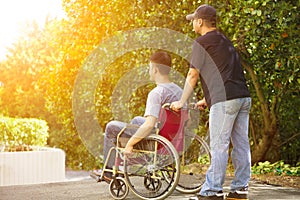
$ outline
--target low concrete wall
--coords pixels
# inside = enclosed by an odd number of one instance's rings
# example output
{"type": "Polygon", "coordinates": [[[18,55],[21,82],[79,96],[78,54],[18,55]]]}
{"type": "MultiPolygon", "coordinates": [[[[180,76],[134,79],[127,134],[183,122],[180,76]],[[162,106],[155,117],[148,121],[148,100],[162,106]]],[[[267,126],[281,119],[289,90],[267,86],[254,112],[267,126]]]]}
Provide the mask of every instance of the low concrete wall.
{"type": "Polygon", "coordinates": [[[30,184],[34,184],[56,182],[64,181],[65,177],[65,153],[61,149],[51,148],[41,148],[33,151],[17,152],[0,152],[0,186],[19,185],[30,184]]]}

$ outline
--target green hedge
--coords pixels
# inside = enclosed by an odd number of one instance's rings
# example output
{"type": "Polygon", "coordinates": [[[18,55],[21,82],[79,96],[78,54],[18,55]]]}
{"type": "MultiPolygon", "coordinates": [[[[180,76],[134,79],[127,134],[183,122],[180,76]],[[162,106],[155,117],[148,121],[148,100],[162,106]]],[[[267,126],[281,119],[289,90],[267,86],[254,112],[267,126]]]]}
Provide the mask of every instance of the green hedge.
{"type": "Polygon", "coordinates": [[[6,150],[8,151],[29,150],[25,148],[32,146],[45,146],[47,142],[48,134],[48,126],[46,122],[47,121],[32,118],[28,119],[24,118],[18,118],[0,117],[0,145],[2,146],[4,145],[6,150]]]}

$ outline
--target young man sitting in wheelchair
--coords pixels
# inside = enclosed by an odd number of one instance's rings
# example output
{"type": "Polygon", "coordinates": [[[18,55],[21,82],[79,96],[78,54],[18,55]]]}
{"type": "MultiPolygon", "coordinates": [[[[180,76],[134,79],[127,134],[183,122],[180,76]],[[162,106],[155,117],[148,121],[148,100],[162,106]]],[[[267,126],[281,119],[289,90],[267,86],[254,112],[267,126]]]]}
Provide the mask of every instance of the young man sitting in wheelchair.
{"type": "MultiPolygon", "coordinates": [[[[149,135],[153,130],[157,122],[161,115],[161,109],[164,104],[173,102],[179,100],[182,94],[182,90],[179,86],[169,80],[169,73],[171,69],[171,58],[169,54],[163,51],[159,51],[150,56],[150,63],[149,70],[150,80],[155,81],[157,86],[152,90],[148,94],[145,112],[144,117],[136,117],[132,120],[131,124],[140,125],[137,129],[124,128],[128,125],[127,123],[118,121],[112,121],[108,123],[105,130],[104,143],[104,160],[106,163],[105,169],[111,169],[115,164],[116,155],[110,152],[111,148],[115,147],[117,140],[118,135],[123,128],[124,131],[122,137],[130,138],[127,143],[124,149],[124,156],[129,155],[132,153],[134,145],[141,141],[141,140],[149,135]]],[[[103,174],[101,170],[92,172],[106,182],[110,182],[112,178],[112,172],[106,170],[103,174]]]]}

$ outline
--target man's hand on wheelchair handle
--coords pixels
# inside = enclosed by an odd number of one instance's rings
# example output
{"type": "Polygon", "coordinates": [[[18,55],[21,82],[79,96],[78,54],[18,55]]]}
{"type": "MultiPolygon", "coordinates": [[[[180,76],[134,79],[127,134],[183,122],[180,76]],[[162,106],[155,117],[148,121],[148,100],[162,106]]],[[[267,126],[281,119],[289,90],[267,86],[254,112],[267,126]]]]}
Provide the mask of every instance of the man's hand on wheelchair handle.
{"type": "Polygon", "coordinates": [[[196,105],[199,110],[206,110],[204,109],[208,106],[207,105],[205,98],[203,98],[203,99],[197,102],[196,105]]]}
{"type": "Polygon", "coordinates": [[[180,101],[174,101],[176,102],[172,102],[170,106],[171,109],[177,112],[181,110],[180,109],[183,107],[183,103],[180,101]]]}

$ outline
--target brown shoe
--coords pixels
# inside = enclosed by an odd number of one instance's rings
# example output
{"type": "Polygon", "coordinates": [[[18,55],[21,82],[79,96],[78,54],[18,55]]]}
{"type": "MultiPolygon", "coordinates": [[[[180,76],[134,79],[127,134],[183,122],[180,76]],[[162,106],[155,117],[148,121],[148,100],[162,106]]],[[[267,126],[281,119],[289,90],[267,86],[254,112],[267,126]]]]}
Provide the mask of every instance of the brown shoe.
{"type": "Polygon", "coordinates": [[[112,178],[112,173],[108,172],[104,172],[103,174],[103,170],[99,169],[101,170],[93,170],[91,173],[91,177],[95,178],[97,181],[98,182],[104,181],[109,184],[111,182],[112,178]]]}
{"type": "Polygon", "coordinates": [[[226,200],[248,200],[248,187],[244,187],[246,188],[243,188],[239,190],[233,191],[235,192],[230,192],[230,193],[226,195],[226,200]]]}
{"type": "Polygon", "coordinates": [[[189,200],[223,200],[224,198],[224,194],[222,192],[218,192],[218,193],[212,196],[206,196],[198,195],[194,197],[190,197],[189,200]]]}

